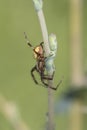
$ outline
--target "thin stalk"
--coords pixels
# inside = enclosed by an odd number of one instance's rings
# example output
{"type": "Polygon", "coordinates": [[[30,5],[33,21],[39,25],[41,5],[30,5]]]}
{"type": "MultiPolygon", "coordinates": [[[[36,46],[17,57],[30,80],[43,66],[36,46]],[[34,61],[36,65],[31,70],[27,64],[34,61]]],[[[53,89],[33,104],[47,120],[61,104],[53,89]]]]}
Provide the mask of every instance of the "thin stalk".
{"type": "MultiPolygon", "coordinates": [[[[45,20],[42,8],[43,3],[42,0],[33,0],[35,7],[38,17],[41,29],[44,43],[44,47],[45,55],[48,56],[50,52],[49,44],[48,37],[48,33],[45,20]]],[[[48,89],[48,125],[47,130],[54,130],[54,106],[53,108],[54,104],[53,90],[51,90],[49,86],[48,89]]],[[[50,87],[51,86],[53,85],[53,81],[49,81],[48,83],[50,87]]],[[[51,74],[52,76],[53,70],[52,72],[52,73],[50,73],[48,72],[49,77],[51,74]]]]}
{"type": "Polygon", "coordinates": [[[40,25],[42,33],[44,44],[44,48],[46,56],[48,56],[50,52],[49,45],[48,37],[48,33],[45,20],[44,15],[42,10],[38,11],[37,13],[39,20],[40,25]]]}

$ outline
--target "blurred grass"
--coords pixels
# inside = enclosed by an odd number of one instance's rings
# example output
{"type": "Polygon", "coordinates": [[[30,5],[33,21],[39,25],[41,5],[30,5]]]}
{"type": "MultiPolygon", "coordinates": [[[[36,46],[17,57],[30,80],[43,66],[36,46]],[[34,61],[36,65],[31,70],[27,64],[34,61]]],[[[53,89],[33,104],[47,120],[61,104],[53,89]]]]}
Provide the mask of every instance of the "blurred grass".
{"type": "Polygon", "coordinates": [[[0,112],[0,129],[5,130],[10,130],[11,129],[12,130],[13,129],[11,125],[4,117],[0,112]]]}
{"type": "MultiPolygon", "coordinates": [[[[12,100],[17,103],[20,110],[23,118],[26,123],[28,124],[31,129],[32,130],[39,130],[43,129],[45,121],[45,115],[47,111],[47,89],[35,85],[30,75],[30,71],[35,62],[32,56],[32,51],[26,44],[23,33],[25,31],[28,35],[31,42],[34,46],[41,42],[42,41],[42,37],[40,28],[37,16],[33,6],[32,0],[0,0],[0,93],[3,93],[8,100],[12,100]]],[[[44,14],[46,18],[47,27],[48,27],[49,34],[52,32],[56,34],[57,36],[59,48],[57,56],[55,62],[56,66],[55,83],[57,83],[60,79],[63,74],[64,76],[64,81],[59,90],[59,91],[55,92],[55,98],[62,92],[66,89],[68,81],[69,73],[69,1],[67,0],[60,0],[62,1],[57,0],[53,1],[54,0],[47,0],[49,1],[44,0],[44,14]]],[[[84,23],[83,31],[84,41],[84,50],[85,58],[87,55],[87,43],[86,45],[87,37],[86,38],[87,30],[87,13],[86,15],[87,9],[87,1],[85,0],[84,1],[84,13],[83,17],[84,23]]],[[[0,130],[11,130],[12,128],[4,118],[2,114],[0,114],[0,130]]],[[[62,130],[66,130],[65,129],[66,124],[64,123],[67,117],[67,115],[63,117],[59,117],[57,121],[56,119],[57,127],[58,128],[62,130]]]]}

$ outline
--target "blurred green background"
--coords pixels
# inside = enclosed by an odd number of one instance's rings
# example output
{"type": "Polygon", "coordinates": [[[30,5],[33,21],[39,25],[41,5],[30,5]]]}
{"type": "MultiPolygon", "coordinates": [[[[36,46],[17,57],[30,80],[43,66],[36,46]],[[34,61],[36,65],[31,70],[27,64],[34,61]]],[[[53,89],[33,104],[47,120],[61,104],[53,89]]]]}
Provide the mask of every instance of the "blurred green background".
{"type": "MultiPolygon", "coordinates": [[[[32,55],[32,50],[28,47],[24,38],[23,32],[25,31],[28,35],[29,39],[34,46],[38,45],[42,40],[42,36],[39,23],[36,12],[35,11],[32,0],[0,0],[0,93],[4,95],[7,100],[10,100],[16,103],[20,111],[22,118],[31,129],[32,130],[43,130],[45,126],[46,119],[45,115],[47,111],[47,101],[48,103],[47,89],[35,85],[31,77],[30,72],[30,71],[33,65],[34,67],[35,61],[32,55]]],[[[63,74],[64,76],[64,80],[59,90],[54,93],[55,97],[55,101],[57,100],[61,93],[65,91],[68,86],[69,78],[69,70],[70,66],[69,59],[69,52],[70,48],[69,44],[69,23],[70,9],[69,0],[44,0],[44,6],[43,8],[47,26],[49,34],[52,32],[56,34],[58,42],[58,46],[59,46],[57,55],[55,61],[56,68],[55,79],[54,78],[55,84],[60,80],[60,79],[63,74]]],[[[87,0],[83,0],[83,42],[84,58],[83,62],[84,66],[84,70],[86,73],[87,69],[87,34],[87,0]]],[[[68,124],[68,115],[66,114],[61,116],[56,116],[56,121],[55,119],[56,126],[56,130],[60,129],[61,130],[67,130],[68,124]]],[[[13,129],[8,120],[4,117],[2,113],[0,113],[0,130],[11,130],[13,129]]],[[[87,129],[86,124],[87,118],[85,114],[84,121],[84,126],[83,130],[87,129]]]]}

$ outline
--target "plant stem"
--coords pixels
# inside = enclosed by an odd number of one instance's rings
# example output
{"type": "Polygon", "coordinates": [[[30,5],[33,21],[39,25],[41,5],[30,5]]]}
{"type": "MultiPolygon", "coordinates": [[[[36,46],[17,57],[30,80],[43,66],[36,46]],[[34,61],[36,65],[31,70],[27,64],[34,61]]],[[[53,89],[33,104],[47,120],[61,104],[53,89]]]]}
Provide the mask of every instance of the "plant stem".
{"type": "MultiPolygon", "coordinates": [[[[48,56],[50,52],[49,45],[48,37],[48,33],[46,25],[45,20],[43,13],[43,12],[41,9],[38,13],[38,16],[41,28],[42,32],[43,39],[44,43],[44,48],[46,56],[48,56]]],[[[48,86],[48,130],[54,130],[54,107],[53,109],[54,104],[53,101],[54,103],[53,94],[53,90],[51,90],[48,86]]],[[[52,86],[53,82],[54,81],[50,81],[48,82],[49,86],[52,86]]],[[[49,72],[48,73],[49,75],[49,72]]]]}
{"type": "MultiPolygon", "coordinates": [[[[40,5],[40,1],[38,0],[33,0],[35,5],[35,9],[36,9],[39,20],[40,25],[42,33],[44,43],[44,47],[45,55],[48,56],[50,52],[49,44],[48,37],[48,33],[45,20],[44,15],[42,9],[42,7],[40,5]],[[37,5],[39,9],[39,7],[40,7],[39,11],[38,9],[37,11],[37,5]]],[[[54,101],[53,92],[54,91],[49,88],[51,87],[48,87],[48,125],[47,130],[54,130],[54,102],[53,104],[54,101]]],[[[49,86],[52,86],[53,85],[53,81],[48,81],[49,86]]],[[[49,77],[51,74],[52,76],[53,70],[52,73],[49,74],[49,71],[48,73],[49,77]]]]}
{"type": "Polygon", "coordinates": [[[37,16],[38,14],[39,21],[41,28],[43,38],[44,44],[44,48],[46,56],[48,56],[50,52],[48,38],[48,33],[45,20],[44,15],[42,10],[40,10],[39,12],[38,10],[37,16]]]}

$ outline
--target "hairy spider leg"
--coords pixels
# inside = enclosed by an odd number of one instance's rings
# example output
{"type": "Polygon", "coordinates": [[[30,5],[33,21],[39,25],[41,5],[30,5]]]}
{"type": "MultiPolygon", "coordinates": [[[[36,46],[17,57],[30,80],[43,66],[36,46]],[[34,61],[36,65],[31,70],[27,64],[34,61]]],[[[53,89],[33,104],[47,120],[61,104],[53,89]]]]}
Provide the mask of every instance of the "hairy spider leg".
{"type": "Polygon", "coordinates": [[[39,84],[36,79],[34,75],[34,71],[38,71],[37,70],[36,64],[31,70],[31,75],[33,79],[36,84],[39,84]]]}
{"type": "Polygon", "coordinates": [[[52,89],[57,90],[61,83],[62,83],[63,79],[61,79],[57,85],[56,87],[52,87],[52,89]]]}
{"type": "Polygon", "coordinates": [[[44,85],[45,88],[48,88],[48,84],[46,83],[42,77],[41,76],[41,81],[44,85]]]}
{"type": "Polygon", "coordinates": [[[57,90],[57,88],[52,87],[48,85],[49,84],[45,82],[43,78],[41,78],[42,83],[46,86],[43,87],[54,89],[52,90],[57,90]]]}
{"type": "Polygon", "coordinates": [[[43,79],[48,80],[53,80],[54,75],[55,71],[54,71],[52,75],[49,77],[49,75],[44,75],[43,73],[42,77],[43,79]]]}
{"type": "Polygon", "coordinates": [[[34,48],[30,42],[29,41],[26,33],[24,31],[24,35],[28,45],[29,46],[33,49],[34,49],[34,48]]]}
{"type": "Polygon", "coordinates": [[[41,78],[42,83],[44,84],[46,88],[50,88],[54,90],[57,90],[60,85],[62,82],[62,80],[60,80],[60,81],[57,85],[56,87],[52,87],[47,84],[49,83],[44,82],[44,80],[45,79],[41,78]]]}
{"type": "Polygon", "coordinates": [[[43,49],[43,46],[44,42],[41,42],[40,44],[42,47],[43,49]]]}
{"type": "Polygon", "coordinates": [[[48,76],[43,74],[43,71],[41,74],[39,71],[39,73],[41,76],[41,81],[44,85],[44,86],[41,84],[39,84],[35,78],[34,73],[34,71],[37,71],[38,72],[36,64],[32,69],[31,71],[31,75],[35,83],[42,86],[48,88],[48,87],[54,90],[57,90],[61,83],[62,83],[63,79],[61,79],[59,83],[58,83],[56,87],[52,87],[48,85],[49,84],[44,81],[45,80],[53,80],[54,72],[52,76],[53,77],[48,77],[48,76]]]}
{"type": "Polygon", "coordinates": [[[45,80],[53,80],[54,74],[55,73],[54,71],[52,77],[48,77],[47,75],[42,75],[41,78],[42,83],[44,84],[47,89],[48,87],[54,90],[57,90],[60,85],[62,82],[64,77],[62,77],[62,78],[59,82],[56,87],[52,87],[48,85],[49,84],[44,81],[45,80]]]}
{"type": "Polygon", "coordinates": [[[35,65],[31,70],[31,75],[35,83],[35,84],[43,86],[42,84],[38,83],[38,82],[35,77],[34,75],[34,71],[37,71],[40,75],[40,73],[37,69],[37,65],[35,65]]]}
{"type": "Polygon", "coordinates": [[[49,83],[44,82],[47,80],[48,81],[49,80],[53,80],[54,74],[54,72],[50,78],[48,75],[44,75],[43,71],[40,75],[41,75],[41,79],[42,83],[46,86],[43,86],[47,88],[50,87],[51,89],[55,89],[47,84],[49,83]]]}
{"type": "Polygon", "coordinates": [[[37,82],[36,78],[35,78],[35,76],[34,76],[34,71],[37,71],[40,74],[40,72],[37,70],[37,66],[36,65],[31,69],[31,75],[35,83],[35,84],[40,85],[42,86],[45,87],[45,86],[48,86],[45,83],[43,83],[43,79],[41,78],[41,80],[43,84],[41,84],[37,82]],[[44,85],[43,85],[44,84],[44,85]],[[45,86],[44,85],[45,85],[45,86]]]}
{"type": "Polygon", "coordinates": [[[58,86],[59,87],[63,80],[63,77],[57,85],[56,88],[53,89],[57,90],[58,86]]]}
{"type": "Polygon", "coordinates": [[[41,74],[37,69],[37,66],[35,65],[31,70],[31,75],[35,83],[36,84],[40,85],[44,87],[48,87],[48,85],[44,80],[44,79],[48,80],[52,80],[54,78],[52,77],[46,77],[48,76],[43,74],[44,72],[42,70],[41,74]],[[44,85],[38,83],[34,75],[34,71],[36,71],[40,74],[41,78],[41,81],[44,85]]]}

